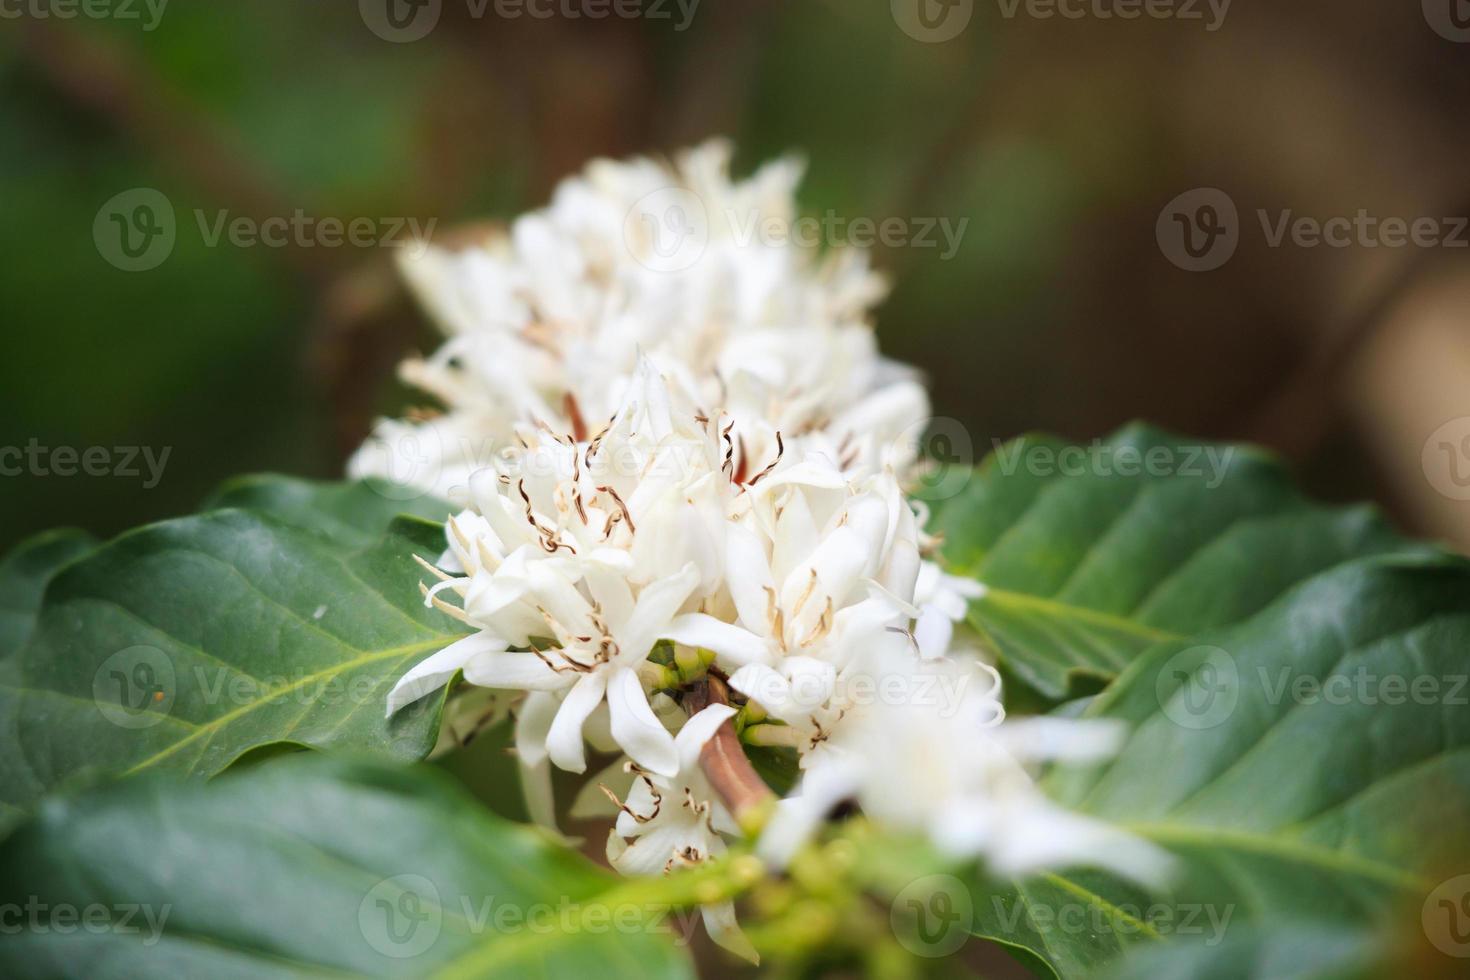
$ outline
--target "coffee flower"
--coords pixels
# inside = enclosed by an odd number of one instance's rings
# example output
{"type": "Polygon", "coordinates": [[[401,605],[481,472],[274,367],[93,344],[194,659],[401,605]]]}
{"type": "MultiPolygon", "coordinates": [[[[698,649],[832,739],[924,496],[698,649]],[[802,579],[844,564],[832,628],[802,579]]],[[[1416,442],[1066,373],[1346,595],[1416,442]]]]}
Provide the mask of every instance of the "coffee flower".
{"type": "Polygon", "coordinates": [[[437,354],[404,365],[403,379],[443,404],[447,413],[419,423],[384,421],[349,465],[354,476],[383,476],[465,504],[468,476],[514,442],[519,426],[541,424],[557,432],[582,433],[618,408],[641,357],[652,361],[684,401],[737,423],[736,467],[747,470],[778,452],[777,433],[789,444],[808,439],[849,473],[910,464],[929,402],[912,372],[880,358],[868,315],[887,287],[854,249],[824,254],[782,232],[795,218],[794,190],[802,168],[790,159],[766,165],[745,182],[729,179],[729,145],[713,141],[681,155],[674,167],[650,160],[598,161],[557,188],[551,205],[463,249],[427,248],[405,256],[403,272],[449,338],[437,354]],[[694,256],[686,268],[671,269],[660,256],[674,233],[694,236],[694,256]]]}

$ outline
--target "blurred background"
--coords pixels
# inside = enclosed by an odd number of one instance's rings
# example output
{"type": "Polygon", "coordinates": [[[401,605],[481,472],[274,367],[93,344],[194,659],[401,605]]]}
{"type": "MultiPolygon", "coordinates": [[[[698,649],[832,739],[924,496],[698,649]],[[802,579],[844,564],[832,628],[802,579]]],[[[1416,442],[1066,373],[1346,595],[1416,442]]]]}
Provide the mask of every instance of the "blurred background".
{"type": "Polygon", "coordinates": [[[1406,529],[1470,546],[1470,126],[1470,7],[1461,0],[1163,3],[1167,15],[1123,19],[1127,0],[1070,0],[1071,18],[1026,0],[644,0],[640,17],[591,17],[611,0],[539,0],[538,11],[492,0],[251,0],[249,5],[163,0],[5,0],[0,5],[0,286],[5,342],[0,362],[0,447],[100,447],[170,453],[154,486],[141,456],[134,476],[0,476],[0,549],[47,526],[81,525],[101,535],[190,510],[224,477],[254,470],[333,478],[376,416],[405,404],[393,365],[437,340],[397,283],[388,248],[212,244],[200,222],[285,216],[435,220],[439,232],[542,205],[554,183],[594,156],[670,150],[717,133],[736,139],[738,170],[792,149],[810,160],[801,203],[808,213],[964,225],[957,248],[878,245],[876,260],[897,285],[877,317],[884,349],[930,373],[938,414],[961,420],[981,453],[995,440],[1039,428],[1084,441],[1137,417],[1202,437],[1259,440],[1283,452],[1313,492],[1330,500],[1378,499],[1406,529]],[[163,194],[178,221],[167,259],[138,272],[93,235],[109,201],[141,187],[163,194]],[[1330,244],[1292,231],[1297,220],[1433,219],[1413,241],[1361,221],[1330,244]]]}

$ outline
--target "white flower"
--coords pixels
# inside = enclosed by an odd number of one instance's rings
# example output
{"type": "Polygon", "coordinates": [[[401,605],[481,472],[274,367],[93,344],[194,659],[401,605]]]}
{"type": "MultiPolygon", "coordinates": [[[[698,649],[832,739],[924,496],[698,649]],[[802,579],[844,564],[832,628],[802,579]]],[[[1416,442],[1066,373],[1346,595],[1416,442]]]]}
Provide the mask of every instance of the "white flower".
{"type": "Polygon", "coordinates": [[[1167,876],[1170,859],[1156,847],[1099,821],[1079,816],[1049,800],[1026,767],[1048,761],[1086,762],[1103,758],[1115,752],[1122,732],[1107,723],[1041,718],[1005,722],[998,674],[966,653],[930,661],[889,649],[869,663],[880,683],[904,682],[891,688],[898,696],[846,700],[826,707],[819,741],[803,757],[804,778],[796,796],[784,801],[759,843],[764,856],[778,864],[786,862],[835,804],[851,798],[880,826],[926,834],[941,850],[957,857],[983,857],[991,870],[1003,875],[1020,875],[1058,866],[1084,865],[1107,869],[1145,884],[1157,884],[1167,876]]]}
{"type": "Polygon", "coordinates": [[[741,434],[736,469],[750,472],[775,455],[777,431],[791,443],[807,439],[849,473],[873,472],[885,465],[909,466],[929,401],[913,372],[881,359],[867,316],[887,289],[855,249],[823,255],[785,233],[795,214],[794,190],[802,168],[790,159],[769,164],[743,183],[729,180],[729,146],[716,140],[681,155],[674,168],[648,160],[598,161],[557,188],[550,206],[459,252],[431,247],[404,256],[404,274],[449,338],[436,355],[404,365],[403,378],[445,404],[447,415],[422,423],[383,422],[349,465],[353,476],[383,476],[465,503],[468,474],[515,441],[516,427],[535,424],[577,434],[614,412],[641,357],[651,358],[681,398],[709,415],[732,418],[741,434]],[[640,231],[642,212],[665,198],[700,210],[702,248],[691,266],[670,272],[657,262],[659,242],[640,231]]]}
{"type": "MultiPolygon", "coordinates": [[[[683,866],[692,866],[726,853],[725,837],[740,837],[740,829],[707,780],[699,763],[700,752],[719,727],[736,714],[734,707],[713,703],[687,719],[675,738],[679,770],[669,776],[648,772],[633,762],[618,760],[587,784],[572,809],[572,817],[585,818],[616,814],[616,821],[607,841],[607,857],[615,869],[627,875],[658,875],[683,866]]],[[[733,903],[727,901],[701,907],[709,935],[720,945],[753,962],[759,962],[755,951],[736,924],[733,903]]]]}

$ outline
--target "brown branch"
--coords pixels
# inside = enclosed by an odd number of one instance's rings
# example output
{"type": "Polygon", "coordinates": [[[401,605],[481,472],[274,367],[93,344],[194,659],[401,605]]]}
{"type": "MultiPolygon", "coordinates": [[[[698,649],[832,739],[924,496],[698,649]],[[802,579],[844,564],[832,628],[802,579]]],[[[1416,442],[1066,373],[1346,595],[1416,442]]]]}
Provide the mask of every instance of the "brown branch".
{"type": "MultiPolygon", "coordinates": [[[[732,721],[727,719],[703,748],[700,760],[707,777],[738,823],[749,832],[751,824],[758,823],[775,800],[775,795],[753,769],[741,746],[732,721]]],[[[712,675],[694,685],[684,694],[684,705],[691,715],[714,703],[729,704],[728,689],[723,681],[712,675]]]]}

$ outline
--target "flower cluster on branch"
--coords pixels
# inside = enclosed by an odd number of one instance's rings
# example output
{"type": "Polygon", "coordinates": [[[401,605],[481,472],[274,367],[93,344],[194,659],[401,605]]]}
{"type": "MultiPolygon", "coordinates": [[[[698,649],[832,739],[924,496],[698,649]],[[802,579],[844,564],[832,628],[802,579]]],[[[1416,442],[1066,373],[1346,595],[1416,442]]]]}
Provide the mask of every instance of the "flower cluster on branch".
{"type": "MultiPolygon", "coordinates": [[[[389,697],[389,713],[440,688],[460,670],[469,684],[504,692],[536,814],[551,815],[549,766],[585,773],[588,746],[621,756],[587,784],[572,813],[615,815],[607,856],[625,874],[663,873],[723,853],[727,839],[761,827],[758,852],[780,866],[840,803],[852,802],[884,826],[925,834],[948,853],[983,857],[1006,874],[1083,860],[1144,878],[1158,874],[1160,858],[1138,841],[1054,806],[1033,783],[1030,766],[1047,760],[1091,758],[1115,749],[1118,732],[1077,721],[1005,720],[999,674],[954,626],[983,585],[946,574],[936,561],[923,507],[905,493],[923,465],[917,450],[929,405],[916,373],[880,358],[869,315],[885,288],[859,251],[820,254],[783,236],[741,237],[749,222],[791,222],[800,166],[784,159],[737,183],[728,176],[729,147],[715,141],[685,153],[676,164],[598,161],[559,187],[550,206],[457,251],[432,246],[406,260],[406,276],[449,338],[434,356],[405,364],[404,377],[443,404],[438,414],[384,421],[353,461],[354,473],[409,481],[464,508],[447,522],[447,551],[426,569],[425,601],[464,621],[474,632],[408,671],[389,697]],[[719,731],[737,726],[744,743],[793,749],[802,774],[795,791],[755,822],[723,797],[703,751],[719,731]],[[698,256],[683,269],[659,261],[670,229],[700,235],[698,256]],[[733,704],[689,695],[713,676],[733,704]],[[670,195],[677,202],[660,215],[646,205],[670,195]]],[[[712,936],[749,956],[728,905],[705,910],[712,936]]]]}

